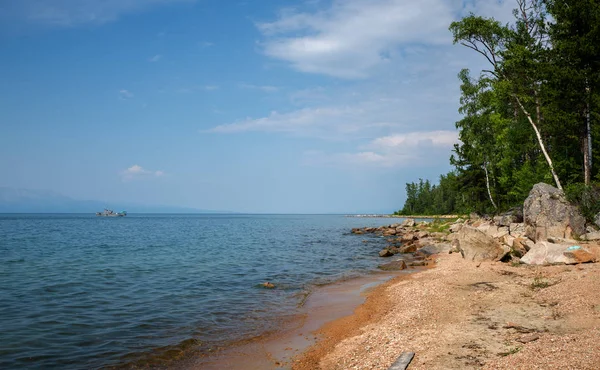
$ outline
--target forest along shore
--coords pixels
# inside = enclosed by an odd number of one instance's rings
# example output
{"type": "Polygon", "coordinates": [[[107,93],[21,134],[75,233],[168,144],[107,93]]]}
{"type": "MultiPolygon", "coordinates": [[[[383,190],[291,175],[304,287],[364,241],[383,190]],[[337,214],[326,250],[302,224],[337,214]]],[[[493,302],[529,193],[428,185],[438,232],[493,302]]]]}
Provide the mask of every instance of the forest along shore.
{"type": "Polygon", "coordinates": [[[348,215],[345,217],[358,218],[397,218],[406,219],[423,220],[446,219],[456,219],[460,217],[459,215],[404,215],[390,214],[392,215],[384,214],[357,214],[355,215],[348,215]]]}
{"type": "Polygon", "coordinates": [[[416,353],[409,369],[467,369],[472,368],[505,369],[558,368],[597,369],[600,362],[600,267],[600,225],[586,221],[575,207],[566,201],[564,193],[544,183],[534,185],[522,208],[491,218],[472,217],[453,221],[415,224],[414,220],[378,228],[358,228],[351,231],[359,236],[370,234],[383,237],[388,244],[378,255],[391,259],[394,268],[404,269],[416,262],[435,267],[424,272],[393,281],[375,290],[352,316],[335,321],[323,327],[319,332],[324,339],[295,359],[293,369],[388,369],[404,352],[416,353]]]}

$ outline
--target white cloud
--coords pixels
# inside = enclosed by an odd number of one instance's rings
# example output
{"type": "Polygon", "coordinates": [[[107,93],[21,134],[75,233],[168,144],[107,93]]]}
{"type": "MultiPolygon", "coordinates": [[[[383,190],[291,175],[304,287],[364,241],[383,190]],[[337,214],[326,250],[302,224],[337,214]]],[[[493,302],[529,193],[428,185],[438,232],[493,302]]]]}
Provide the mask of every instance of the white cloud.
{"type": "Polygon", "coordinates": [[[62,27],[72,27],[87,24],[102,24],[115,21],[124,15],[146,10],[153,7],[174,3],[194,2],[194,0],[84,0],[20,0],[4,10],[0,9],[1,15],[14,19],[18,19],[33,23],[62,27]]]}
{"type": "Polygon", "coordinates": [[[158,62],[162,57],[162,55],[158,54],[148,59],[149,62],[158,62]]]}
{"type": "Polygon", "coordinates": [[[201,41],[203,42],[199,42],[198,45],[203,48],[207,48],[210,47],[214,45],[214,43],[206,41],[201,41]]]}
{"type": "Polygon", "coordinates": [[[383,116],[390,111],[382,111],[378,112],[373,103],[366,103],[358,106],[338,106],[307,108],[301,109],[286,113],[272,112],[268,116],[254,119],[250,118],[236,122],[217,126],[209,130],[209,132],[227,134],[246,132],[271,132],[286,133],[301,136],[307,136],[333,140],[351,136],[358,138],[365,135],[366,130],[377,131],[400,125],[394,122],[385,120],[383,116]]]}
{"type": "Polygon", "coordinates": [[[463,16],[467,15],[472,12],[474,14],[486,17],[492,17],[504,24],[514,21],[513,11],[517,6],[516,0],[466,0],[461,14],[463,16]]]}
{"type": "Polygon", "coordinates": [[[453,12],[448,1],[442,0],[334,0],[332,6],[326,10],[310,13],[301,13],[290,11],[284,11],[276,21],[257,25],[266,37],[263,47],[266,55],[288,62],[296,69],[303,72],[317,73],[346,78],[365,78],[376,66],[389,62],[390,54],[403,44],[429,44],[436,45],[447,43],[450,38],[447,29],[452,19],[453,12]]]}
{"type": "Polygon", "coordinates": [[[304,163],[308,165],[324,166],[361,167],[367,166],[372,167],[420,167],[437,163],[440,157],[446,161],[454,144],[458,142],[458,135],[456,131],[431,131],[427,132],[414,132],[398,134],[377,138],[365,145],[360,146],[358,152],[344,153],[326,153],[318,151],[305,152],[304,163]]]}
{"type": "Polygon", "coordinates": [[[120,173],[121,177],[122,177],[123,181],[130,181],[135,179],[153,177],[161,177],[166,174],[162,171],[158,170],[154,171],[145,169],[139,165],[135,164],[120,173]]]}
{"type": "Polygon", "coordinates": [[[276,21],[259,23],[256,27],[266,36],[262,44],[264,53],[268,56],[288,63],[298,71],[352,79],[369,77],[379,67],[390,63],[400,58],[405,48],[415,45],[437,46],[450,44],[452,38],[447,29],[453,20],[472,11],[487,16],[493,16],[503,21],[510,20],[510,12],[515,4],[511,1],[470,0],[466,1],[451,0],[334,0],[329,8],[310,12],[300,12],[293,10],[283,10],[276,21]]]}
{"type": "Polygon", "coordinates": [[[374,140],[365,147],[372,148],[388,152],[399,150],[404,150],[405,148],[428,147],[451,147],[458,142],[458,135],[456,131],[443,131],[422,132],[415,132],[396,134],[378,138],[374,140]]]}
{"type": "Polygon", "coordinates": [[[239,84],[239,87],[243,89],[247,89],[258,90],[262,91],[266,93],[271,93],[278,92],[279,88],[275,86],[267,85],[257,85],[249,84],[241,83],[243,84],[239,84]]]}
{"type": "Polygon", "coordinates": [[[126,89],[121,89],[119,92],[119,97],[121,100],[125,100],[134,98],[134,94],[128,90],[126,89]]]}
{"type": "Polygon", "coordinates": [[[421,166],[447,166],[450,153],[458,138],[453,124],[459,119],[458,109],[460,90],[457,75],[462,68],[472,68],[475,74],[485,63],[477,55],[462,47],[452,45],[452,37],[448,29],[450,23],[471,11],[507,22],[513,5],[510,1],[456,0],[431,0],[417,1],[395,0],[335,0],[316,4],[321,10],[302,11],[283,10],[275,21],[256,25],[265,36],[261,46],[266,55],[285,62],[299,72],[322,74],[351,80],[334,84],[320,82],[320,86],[306,86],[299,90],[289,92],[290,108],[215,126],[207,132],[226,134],[253,132],[275,133],[332,140],[323,145],[314,141],[314,150],[304,154],[304,164],[320,166],[391,168],[417,168],[421,166]]]}

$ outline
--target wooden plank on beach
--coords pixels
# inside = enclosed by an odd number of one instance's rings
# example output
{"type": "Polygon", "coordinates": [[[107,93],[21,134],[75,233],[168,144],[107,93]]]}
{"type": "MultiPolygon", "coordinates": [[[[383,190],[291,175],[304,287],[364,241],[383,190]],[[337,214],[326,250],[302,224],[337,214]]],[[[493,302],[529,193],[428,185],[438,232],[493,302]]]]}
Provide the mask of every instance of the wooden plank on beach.
{"type": "Polygon", "coordinates": [[[403,352],[398,358],[391,366],[388,370],[406,370],[409,365],[416,354],[413,352],[403,352]]]}

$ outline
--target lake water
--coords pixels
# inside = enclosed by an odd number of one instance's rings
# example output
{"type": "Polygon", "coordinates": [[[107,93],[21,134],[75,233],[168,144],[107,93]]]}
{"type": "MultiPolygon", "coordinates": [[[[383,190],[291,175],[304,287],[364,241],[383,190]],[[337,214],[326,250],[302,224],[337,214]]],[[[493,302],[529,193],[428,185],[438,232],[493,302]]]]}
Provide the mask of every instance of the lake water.
{"type": "Polygon", "coordinates": [[[349,234],[351,227],[376,226],[402,221],[396,219],[354,218],[332,215],[129,215],[123,218],[102,218],[91,215],[5,215],[0,215],[0,368],[97,368],[117,366],[163,364],[231,342],[249,338],[277,328],[281,322],[294,315],[307,293],[317,286],[368,273],[381,263],[376,254],[382,245],[376,243],[363,243],[363,237],[349,234]],[[278,288],[270,290],[259,285],[267,280],[273,282],[278,288]]]}

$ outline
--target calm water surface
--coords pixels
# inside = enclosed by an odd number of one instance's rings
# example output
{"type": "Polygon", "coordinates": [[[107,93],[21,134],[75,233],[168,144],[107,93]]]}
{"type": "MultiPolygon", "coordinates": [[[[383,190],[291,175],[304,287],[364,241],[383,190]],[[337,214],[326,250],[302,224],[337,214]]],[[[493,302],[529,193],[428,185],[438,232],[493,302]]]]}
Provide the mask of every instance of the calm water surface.
{"type": "Polygon", "coordinates": [[[278,321],[264,318],[285,317],[295,314],[298,305],[312,287],[368,272],[377,266],[378,243],[362,243],[363,238],[348,234],[351,227],[384,225],[400,220],[360,218],[326,215],[131,215],[124,218],[100,218],[90,215],[6,215],[0,215],[0,368],[98,368],[142,362],[159,354],[176,357],[190,349],[208,348],[227,342],[251,337],[273,329],[278,321]],[[268,280],[278,285],[276,290],[262,289],[259,284],[268,280]]]}

